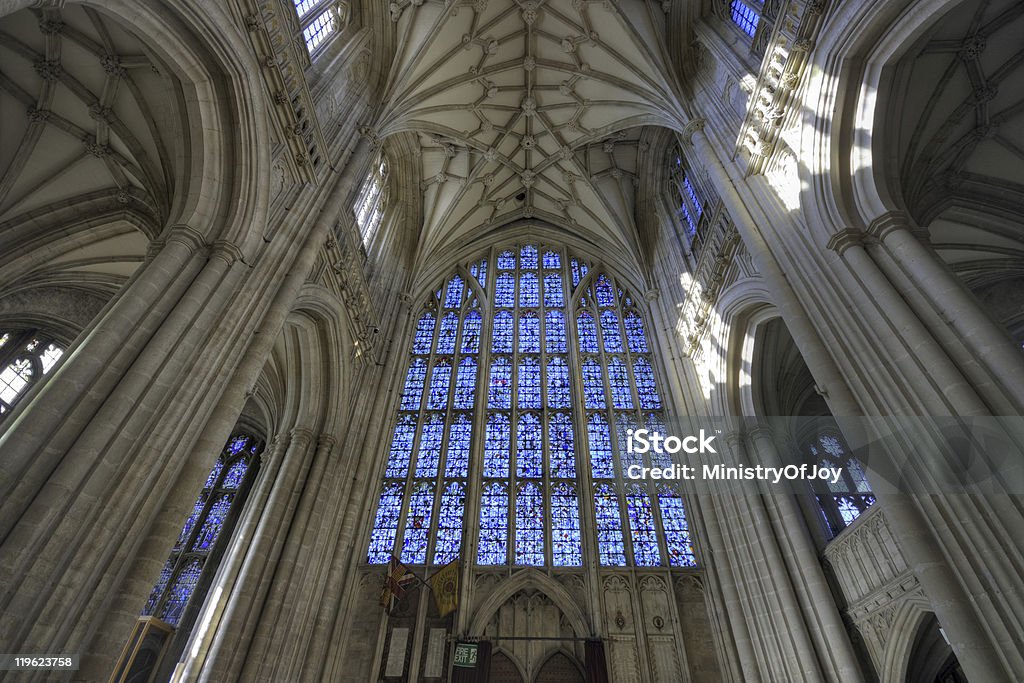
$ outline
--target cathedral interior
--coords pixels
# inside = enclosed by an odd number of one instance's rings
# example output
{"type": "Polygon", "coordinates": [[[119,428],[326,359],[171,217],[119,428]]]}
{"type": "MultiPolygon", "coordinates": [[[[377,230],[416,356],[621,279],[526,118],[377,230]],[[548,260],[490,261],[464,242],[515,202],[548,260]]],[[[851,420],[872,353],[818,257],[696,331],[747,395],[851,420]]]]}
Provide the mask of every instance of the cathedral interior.
{"type": "Polygon", "coordinates": [[[1024,1],[1000,0],[0,0],[0,653],[74,658],[73,666],[0,666],[0,681],[629,683],[1010,683],[1024,681],[1024,497],[1024,1]],[[720,459],[732,463],[804,462],[840,468],[837,481],[745,484],[631,477],[629,468],[667,462],[626,448],[637,429],[671,432],[692,425],[714,432],[720,459]],[[1006,447],[947,436],[985,423],[1006,447]],[[953,486],[950,476],[998,458],[993,475],[953,486]],[[898,454],[903,470],[896,486],[876,463],[898,454]],[[974,443],[970,464],[956,444],[974,443]],[[881,460],[858,457],[865,442],[881,460]]]}

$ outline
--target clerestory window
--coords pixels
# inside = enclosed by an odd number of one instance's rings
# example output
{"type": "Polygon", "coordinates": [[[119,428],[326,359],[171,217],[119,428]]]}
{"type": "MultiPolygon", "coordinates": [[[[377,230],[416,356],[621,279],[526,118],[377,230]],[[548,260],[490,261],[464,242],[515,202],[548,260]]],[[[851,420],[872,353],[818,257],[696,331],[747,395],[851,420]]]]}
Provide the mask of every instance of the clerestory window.
{"type": "Polygon", "coordinates": [[[9,413],[26,392],[50,372],[64,353],[64,347],[50,336],[38,330],[0,332],[0,393],[0,418],[9,413]]]}

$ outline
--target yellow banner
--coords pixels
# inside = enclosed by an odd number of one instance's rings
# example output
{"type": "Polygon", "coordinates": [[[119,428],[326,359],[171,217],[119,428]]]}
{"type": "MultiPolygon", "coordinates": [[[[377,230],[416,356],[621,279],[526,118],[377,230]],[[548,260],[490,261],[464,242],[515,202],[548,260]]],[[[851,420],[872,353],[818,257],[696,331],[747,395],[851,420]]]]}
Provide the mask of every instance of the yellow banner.
{"type": "Polygon", "coordinates": [[[454,560],[442,568],[428,579],[439,614],[443,617],[452,612],[458,607],[459,568],[459,560],[454,560]]]}

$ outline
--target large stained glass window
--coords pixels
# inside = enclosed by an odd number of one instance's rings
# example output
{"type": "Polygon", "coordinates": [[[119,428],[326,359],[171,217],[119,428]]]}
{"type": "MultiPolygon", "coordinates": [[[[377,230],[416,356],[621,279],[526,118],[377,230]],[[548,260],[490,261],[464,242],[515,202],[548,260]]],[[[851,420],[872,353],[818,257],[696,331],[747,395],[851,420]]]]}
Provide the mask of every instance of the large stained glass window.
{"type": "Polygon", "coordinates": [[[818,466],[825,468],[842,468],[842,477],[836,483],[819,484],[816,496],[825,525],[831,535],[835,536],[852,523],[876,501],[861,464],[850,452],[837,429],[825,429],[805,446],[809,454],[818,466]]]}
{"type": "Polygon", "coordinates": [[[230,537],[232,527],[244,502],[263,444],[254,437],[245,433],[238,433],[230,438],[211,471],[185,522],[143,610],[142,616],[154,616],[173,626],[179,626],[191,599],[196,595],[203,572],[212,570],[209,561],[222,546],[217,542],[230,537]]]}
{"type": "Polygon", "coordinates": [[[21,397],[35,384],[51,371],[63,354],[64,347],[46,334],[34,330],[18,332],[0,332],[0,420],[10,411],[21,397]]]}
{"type": "Polygon", "coordinates": [[[398,381],[399,395],[369,542],[368,563],[385,565],[393,554],[409,564],[443,564],[457,557],[484,566],[582,566],[588,555],[604,566],[695,566],[695,559],[681,493],[673,484],[628,481],[623,473],[630,462],[623,452],[627,430],[645,426],[664,429],[663,404],[642,312],[617,279],[560,248],[529,244],[495,249],[441,285],[414,316],[407,373],[398,381]]]}

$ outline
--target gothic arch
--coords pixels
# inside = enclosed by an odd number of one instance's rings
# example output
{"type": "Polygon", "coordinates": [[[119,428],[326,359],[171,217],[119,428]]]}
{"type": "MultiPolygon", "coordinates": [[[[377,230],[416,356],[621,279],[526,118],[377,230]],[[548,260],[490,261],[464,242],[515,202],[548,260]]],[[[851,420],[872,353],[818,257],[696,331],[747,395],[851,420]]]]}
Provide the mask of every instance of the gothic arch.
{"type": "Polygon", "coordinates": [[[507,600],[520,591],[535,590],[547,596],[561,611],[569,621],[575,632],[580,636],[594,633],[584,612],[574,601],[570,593],[560,584],[545,573],[532,568],[518,571],[509,579],[501,583],[498,588],[486,596],[477,606],[476,611],[470,622],[469,634],[480,634],[497,611],[507,600]]]}
{"type": "Polygon", "coordinates": [[[890,636],[884,651],[879,673],[879,679],[884,682],[906,681],[914,646],[920,629],[934,614],[930,611],[926,600],[921,596],[915,596],[904,601],[897,606],[888,632],[890,636]]]}
{"type": "MultiPolygon", "coordinates": [[[[122,25],[132,27],[130,33],[140,37],[172,69],[186,91],[179,101],[185,112],[184,128],[193,134],[184,153],[185,164],[175,175],[176,190],[165,219],[166,225],[185,225],[204,234],[208,240],[228,240],[247,253],[261,242],[257,227],[262,225],[269,185],[269,133],[264,109],[263,89],[252,53],[221,7],[202,3],[202,10],[183,15],[161,3],[126,0],[93,0],[83,3],[72,3],[100,11],[122,25]]],[[[3,17],[33,6],[32,0],[11,0],[0,8],[3,17]]]]}

